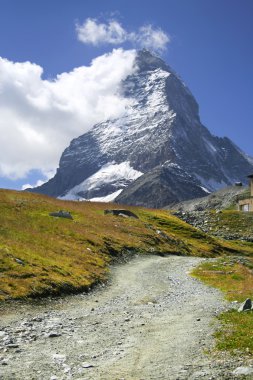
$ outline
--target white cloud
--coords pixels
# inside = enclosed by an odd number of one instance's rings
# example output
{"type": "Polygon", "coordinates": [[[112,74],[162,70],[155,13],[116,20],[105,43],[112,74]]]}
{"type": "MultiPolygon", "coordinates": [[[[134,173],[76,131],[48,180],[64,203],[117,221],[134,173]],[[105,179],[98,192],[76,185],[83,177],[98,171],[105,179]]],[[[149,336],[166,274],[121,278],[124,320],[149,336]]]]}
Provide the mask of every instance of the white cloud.
{"type": "Polygon", "coordinates": [[[29,183],[24,184],[21,186],[21,190],[25,190],[31,188],[37,187],[40,186],[45,183],[50,179],[56,174],[56,170],[55,169],[51,169],[53,170],[47,171],[42,170],[41,169],[44,180],[38,179],[33,185],[29,183]]]}
{"type": "Polygon", "coordinates": [[[78,36],[78,39],[82,42],[87,44],[98,45],[102,43],[119,44],[125,41],[127,37],[127,33],[117,21],[113,20],[108,22],[108,24],[98,23],[97,20],[88,18],[82,25],[77,25],[76,28],[78,36]]]}
{"type": "Polygon", "coordinates": [[[22,185],[21,190],[24,190],[32,188],[39,186],[40,186],[46,182],[46,181],[39,180],[33,185],[29,184],[29,183],[22,185]]]}
{"type": "Polygon", "coordinates": [[[159,28],[158,29],[154,29],[151,25],[147,25],[142,27],[141,27],[137,36],[136,37],[139,44],[144,47],[155,51],[163,51],[166,47],[167,45],[170,41],[170,37],[164,32],[159,28]]]}
{"type": "Polygon", "coordinates": [[[170,41],[170,36],[159,28],[155,28],[149,24],[141,27],[136,31],[126,31],[119,22],[115,20],[111,20],[106,23],[100,23],[95,19],[87,18],[82,25],[77,24],[76,29],[78,39],[85,44],[90,44],[96,46],[107,43],[108,44],[119,45],[127,41],[132,43],[136,46],[149,49],[156,51],[163,51],[170,41]]]}
{"type": "Polygon", "coordinates": [[[30,170],[35,169],[41,170],[47,176],[48,172],[56,169],[61,153],[69,144],[72,139],[86,132],[96,123],[110,118],[117,117],[123,113],[130,100],[120,97],[120,82],[134,71],[135,50],[125,51],[121,49],[115,49],[111,53],[103,55],[93,60],[90,66],[79,67],[68,73],[63,73],[57,76],[53,81],[43,80],[41,77],[43,70],[40,66],[29,62],[15,63],[6,59],[0,58],[0,157],[0,175],[13,179],[25,177],[30,170]]]}

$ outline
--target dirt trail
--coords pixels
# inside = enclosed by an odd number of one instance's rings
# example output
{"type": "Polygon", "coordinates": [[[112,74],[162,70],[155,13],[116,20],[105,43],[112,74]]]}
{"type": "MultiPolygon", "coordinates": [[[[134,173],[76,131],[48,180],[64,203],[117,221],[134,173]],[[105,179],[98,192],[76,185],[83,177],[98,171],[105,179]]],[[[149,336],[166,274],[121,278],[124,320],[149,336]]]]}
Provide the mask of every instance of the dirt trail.
{"type": "Polygon", "coordinates": [[[0,378],[5,380],[26,379],[56,380],[61,379],[106,380],[211,379],[232,379],[231,372],[236,366],[221,361],[213,361],[210,356],[203,353],[213,345],[212,333],[214,328],[212,321],[213,316],[224,308],[225,304],[219,292],[204,285],[187,274],[190,269],[202,260],[197,258],[171,256],[164,258],[154,256],[137,258],[127,264],[114,268],[111,282],[106,288],[87,295],[74,296],[40,305],[33,308],[25,307],[8,314],[1,315],[0,344],[0,378]]]}

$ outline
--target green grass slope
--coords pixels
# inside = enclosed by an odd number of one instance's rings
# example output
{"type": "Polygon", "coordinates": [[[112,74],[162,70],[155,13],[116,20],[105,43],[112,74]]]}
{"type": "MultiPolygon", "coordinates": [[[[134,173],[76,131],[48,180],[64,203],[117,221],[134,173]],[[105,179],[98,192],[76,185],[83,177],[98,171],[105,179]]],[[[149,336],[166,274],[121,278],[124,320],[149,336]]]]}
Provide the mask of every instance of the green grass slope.
{"type": "MultiPolygon", "coordinates": [[[[227,257],[211,262],[205,262],[195,269],[192,274],[206,283],[223,291],[228,300],[241,302],[248,298],[253,299],[253,257],[227,257]]],[[[253,317],[253,311],[243,312],[238,312],[239,303],[235,309],[224,312],[218,316],[220,323],[220,329],[215,333],[217,340],[216,348],[223,351],[228,351],[235,355],[253,357],[253,337],[252,333],[253,317]]]]}
{"type": "Polygon", "coordinates": [[[119,261],[136,253],[143,254],[174,254],[210,256],[235,253],[252,254],[253,250],[252,246],[239,245],[229,242],[225,242],[209,236],[171,215],[166,210],[150,210],[142,208],[126,207],[138,215],[139,219],[126,218],[103,214],[106,208],[123,208],[118,205],[111,205],[100,203],[63,201],[36,194],[4,190],[0,190],[0,300],[15,299],[27,297],[34,297],[73,292],[85,290],[108,277],[108,264],[113,261],[119,261]],[[50,217],[48,213],[62,209],[71,212],[74,220],[50,217]]]}

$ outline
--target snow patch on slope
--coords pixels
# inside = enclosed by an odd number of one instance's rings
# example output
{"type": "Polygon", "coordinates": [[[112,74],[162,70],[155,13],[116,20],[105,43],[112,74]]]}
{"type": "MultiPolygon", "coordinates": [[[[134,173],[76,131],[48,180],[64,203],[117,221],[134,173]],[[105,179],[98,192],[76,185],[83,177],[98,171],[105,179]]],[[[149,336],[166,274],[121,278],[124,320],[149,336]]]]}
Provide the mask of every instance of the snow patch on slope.
{"type": "Polygon", "coordinates": [[[209,194],[212,192],[210,191],[206,188],[204,186],[200,186],[200,188],[204,191],[209,194]]]}
{"type": "Polygon", "coordinates": [[[96,202],[113,202],[117,197],[123,190],[124,189],[120,189],[116,191],[115,192],[103,197],[96,197],[89,199],[89,201],[96,202]]]}
{"type": "MultiPolygon", "coordinates": [[[[94,174],[78,185],[73,188],[66,194],[59,198],[67,200],[75,200],[80,199],[80,193],[97,189],[98,190],[106,184],[111,184],[118,191],[123,189],[126,185],[140,177],[143,173],[134,169],[129,165],[131,164],[127,161],[119,164],[112,162],[106,164],[99,170],[94,174]]],[[[116,191],[108,195],[108,202],[116,198],[116,191]]],[[[91,200],[96,199],[97,202],[99,198],[105,198],[107,197],[91,198],[91,200]]]]}
{"type": "Polygon", "coordinates": [[[215,155],[217,152],[216,146],[215,148],[214,146],[210,141],[205,138],[203,138],[203,139],[205,143],[207,148],[211,154],[215,155]]]}

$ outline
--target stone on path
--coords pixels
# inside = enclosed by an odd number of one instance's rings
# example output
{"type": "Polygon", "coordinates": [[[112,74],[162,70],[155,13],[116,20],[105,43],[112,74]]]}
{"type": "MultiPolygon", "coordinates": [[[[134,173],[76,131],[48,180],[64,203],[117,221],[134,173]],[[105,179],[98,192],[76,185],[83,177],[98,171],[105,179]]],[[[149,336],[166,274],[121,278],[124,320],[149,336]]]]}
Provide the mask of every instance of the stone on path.
{"type": "Polygon", "coordinates": [[[95,366],[93,364],[89,363],[82,363],[82,368],[92,368],[95,366]]]}
{"type": "Polygon", "coordinates": [[[61,334],[57,332],[53,331],[49,333],[48,336],[50,338],[58,337],[62,335],[61,334]]]}
{"type": "Polygon", "coordinates": [[[234,374],[232,375],[240,376],[245,375],[243,376],[248,375],[249,375],[253,374],[253,367],[246,367],[240,366],[242,367],[237,367],[232,373],[234,374]]]}

